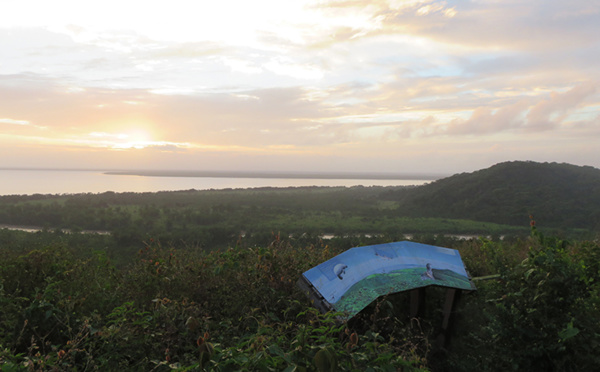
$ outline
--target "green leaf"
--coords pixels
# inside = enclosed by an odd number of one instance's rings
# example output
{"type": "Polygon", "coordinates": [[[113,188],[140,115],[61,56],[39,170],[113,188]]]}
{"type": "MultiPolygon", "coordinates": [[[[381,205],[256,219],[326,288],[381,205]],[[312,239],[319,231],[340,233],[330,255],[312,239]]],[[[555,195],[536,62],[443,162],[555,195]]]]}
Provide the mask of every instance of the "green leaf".
{"type": "Polygon", "coordinates": [[[572,322],[568,324],[567,328],[563,330],[558,334],[562,341],[564,341],[577,335],[580,331],[578,328],[574,327],[573,326],[572,322]]]}
{"type": "Polygon", "coordinates": [[[288,355],[286,355],[283,351],[278,345],[275,344],[268,347],[269,352],[278,356],[279,356],[285,360],[286,362],[291,364],[292,362],[288,355]]]}
{"type": "Polygon", "coordinates": [[[531,274],[536,270],[532,268],[532,269],[527,270],[524,274],[525,279],[528,279],[531,274]]]}

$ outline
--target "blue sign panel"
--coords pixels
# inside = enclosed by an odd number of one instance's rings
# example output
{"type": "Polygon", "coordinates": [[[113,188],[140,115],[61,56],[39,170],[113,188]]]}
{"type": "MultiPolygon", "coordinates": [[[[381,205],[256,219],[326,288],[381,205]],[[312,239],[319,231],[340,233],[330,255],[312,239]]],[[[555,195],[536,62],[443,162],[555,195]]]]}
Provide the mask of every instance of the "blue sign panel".
{"type": "Polygon", "coordinates": [[[426,286],[435,285],[467,290],[474,290],[459,253],[457,250],[412,242],[405,241],[353,248],[303,273],[303,277],[320,296],[326,304],[325,308],[342,312],[351,318],[380,296],[426,286]]]}

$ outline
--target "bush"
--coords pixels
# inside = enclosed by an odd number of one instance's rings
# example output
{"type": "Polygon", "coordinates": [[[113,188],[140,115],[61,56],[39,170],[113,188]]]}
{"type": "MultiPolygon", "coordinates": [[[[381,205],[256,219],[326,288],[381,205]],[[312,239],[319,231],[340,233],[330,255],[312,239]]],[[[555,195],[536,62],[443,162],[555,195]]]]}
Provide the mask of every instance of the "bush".
{"type": "Polygon", "coordinates": [[[268,246],[247,248],[242,245],[224,250],[206,251],[196,246],[165,246],[152,238],[142,245],[135,259],[126,266],[118,268],[102,253],[83,254],[74,247],[56,243],[29,251],[5,250],[0,265],[0,364],[4,370],[128,370],[295,371],[498,370],[591,370],[600,363],[596,350],[600,347],[599,295],[600,247],[597,242],[567,242],[541,236],[534,227],[532,238],[511,243],[481,239],[457,243],[468,268],[476,275],[500,274],[499,279],[477,282],[478,291],[461,299],[456,314],[456,332],[448,349],[435,348],[432,337],[439,327],[442,296],[432,287],[424,319],[417,320],[407,317],[408,297],[406,293],[381,299],[368,307],[350,322],[341,323],[335,313],[320,314],[295,284],[301,273],[340,253],[342,249],[319,244],[299,248],[277,236],[268,246]]]}
{"type": "Polygon", "coordinates": [[[544,238],[533,226],[528,257],[511,270],[504,271],[499,282],[483,283],[480,287],[480,294],[465,310],[473,313],[480,312],[475,323],[467,327],[469,333],[462,338],[461,355],[456,355],[452,358],[455,369],[468,370],[552,370],[569,371],[592,370],[600,364],[600,357],[594,352],[600,345],[600,325],[598,318],[600,308],[598,258],[600,247],[597,243],[588,242],[573,245],[561,240],[544,238]]]}

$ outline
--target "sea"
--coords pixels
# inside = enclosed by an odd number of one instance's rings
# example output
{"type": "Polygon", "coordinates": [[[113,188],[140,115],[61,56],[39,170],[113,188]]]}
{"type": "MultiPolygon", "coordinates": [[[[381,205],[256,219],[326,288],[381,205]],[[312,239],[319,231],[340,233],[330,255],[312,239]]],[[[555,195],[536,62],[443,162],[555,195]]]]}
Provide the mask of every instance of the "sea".
{"type": "Polygon", "coordinates": [[[304,178],[300,176],[296,178],[288,176],[279,178],[273,176],[267,177],[236,177],[232,176],[224,177],[189,176],[182,177],[133,175],[121,174],[107,174],[107,171],[94,170],[0,169],[0,195],[67,194],[115,192],[151,192],[189,190],[230,189],[239,189],[269,187],[282,187],[324,186],[329,187],[340,186],[344,187],[361,186],[402,186],[421,185],[434,181],[430,177],[426,179],[418,179],[334,178],[330,175],[322,178],[304,178]]]}

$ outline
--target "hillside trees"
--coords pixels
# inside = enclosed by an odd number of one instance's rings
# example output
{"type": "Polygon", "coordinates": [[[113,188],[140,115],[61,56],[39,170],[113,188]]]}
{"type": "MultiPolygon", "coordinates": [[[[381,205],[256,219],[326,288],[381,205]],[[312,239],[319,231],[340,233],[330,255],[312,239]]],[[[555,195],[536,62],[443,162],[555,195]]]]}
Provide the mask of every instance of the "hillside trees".
{"type": "Polygon", "coordinates": [[[399,215],[416,217],[433,216],[484,221],[512,225],[526,225],[528,214],[534,214],[546,227],[596,229],[600,222],[596,205],[600,205],[600,170],[592,167],[581,167],[568,164],[524,162],[505,162],[476,172],[459,174],[424,185],[405,192],[393,190],[387,193],[386,197],[399,203],[397,210],[399,215]]]}

